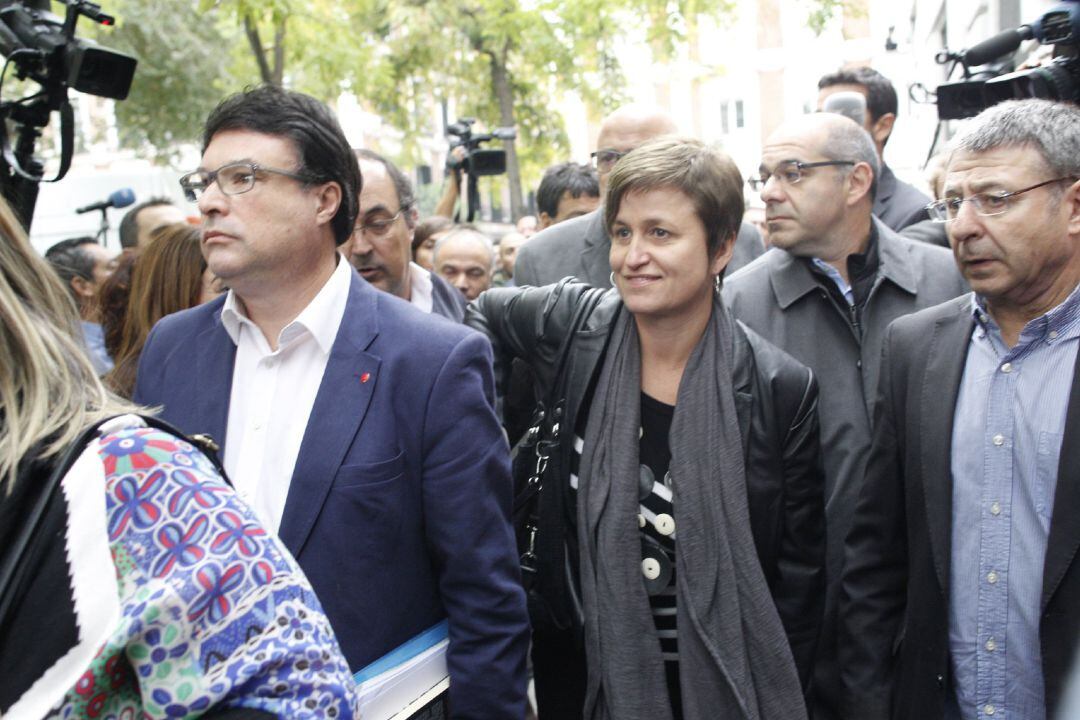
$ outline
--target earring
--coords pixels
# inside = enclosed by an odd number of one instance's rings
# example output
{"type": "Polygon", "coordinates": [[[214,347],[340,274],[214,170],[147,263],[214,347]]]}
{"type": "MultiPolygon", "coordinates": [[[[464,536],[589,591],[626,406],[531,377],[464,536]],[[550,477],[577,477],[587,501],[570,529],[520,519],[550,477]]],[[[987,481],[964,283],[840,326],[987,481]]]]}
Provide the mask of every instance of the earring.
{"type": "Polygon", "coordinates": [[[722,289],[722,274],[718,274],[714,276],[714,282],[715,292],[719,294],[722,289]]]}
{"type": "Polygon", "coordinates": [[[613,270],[609,275],[609,282],[611,287],[615,287],[615,276],[613,270]]]}

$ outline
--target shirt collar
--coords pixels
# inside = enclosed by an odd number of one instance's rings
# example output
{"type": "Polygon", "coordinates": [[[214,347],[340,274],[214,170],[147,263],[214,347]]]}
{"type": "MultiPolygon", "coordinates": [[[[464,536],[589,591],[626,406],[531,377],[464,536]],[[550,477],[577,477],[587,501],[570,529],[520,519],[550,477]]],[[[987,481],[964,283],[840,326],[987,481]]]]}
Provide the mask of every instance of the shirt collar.
{"type": "MultiPolygon", "coordinates": [[[[344,312],[351,280],[351,266],[335,253],[337,264],[331,276],[317,294],[297,317],[283,328],[279,335],[278,342],[279,349],[285,347],[305,332],[310,333],[324,354],[328,354],[333,346],[344,312]]],[[[221,311],[221,322],[235,345],[239,343],[241,326],[247,325],[252,331],[261,332],[247,316],[245,310],[234,292],[230,288],[221,311]]]]}
{"type": "MultiPolygon", "coordinates": [[[[1078,285],[1063,302],[1043,315],[1029,321],[1021,331],[1019,345],[1048,336],[1053,339],[1062,339],[1068,336],[1080,334],[1080,285],[1078,285]]],[[[976,324],[985,332],[998,334],[1000,330],[988,311],[985,298],[972,292],[971,311],[976,324]]]]}
{"type": "Polygon", "coordinates": [[[414,262],[410,262],[409,266],[410,280],[410,303],[422,311],[428,313],[432,312],[433,306],[433,285],[430,272],[414,262]]]}

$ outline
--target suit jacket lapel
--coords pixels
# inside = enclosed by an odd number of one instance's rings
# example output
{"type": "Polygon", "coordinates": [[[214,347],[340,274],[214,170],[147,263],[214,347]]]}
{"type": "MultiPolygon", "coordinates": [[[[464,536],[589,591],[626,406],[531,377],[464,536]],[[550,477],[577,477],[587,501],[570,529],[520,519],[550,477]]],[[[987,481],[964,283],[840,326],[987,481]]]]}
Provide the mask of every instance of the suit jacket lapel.
{"type": "Polygon", "coordinates": [[[608,288],[612,286],[610,279],[611,272],[609,256],[610,252],[610,242],[603,225],[603,206],[592,212],[592,218],[587,227],[584,246],[581,255],[583,274],[579,279],[597,287],[608,288]]]}
{"type": "Polygon", "coordinates": [[[198,335],[194,348],[198,349],[196,353],[197,402],[198,406],[196,417],[201,420],[201,426],[191,428],[190,434],[208,434],[219,446],[219,457],[224,458],[228,414],[236,351],[236,347],[222,325],[219,313],[215,313],[211,326],[198,335]]]}
{"type": "Polygon", "coordinates": [[[911,379],[921,384],[920,412],[918,416],[922,466],[923,493],[935,567],[940,585],[947,595],[951,552],[951,517],[953,480],[951,474],[951,446],[955,408],[974,322],[970,313],[970,294],[955,302],[956,312],[937,320],[927,349],[925,371],[922,377],[911,379]]]}
{"type": "Polygon", "coordinates": [[[279,531],[282,540],[293,555],[298,556],[302,550],[344,457],[364,418],[378,379],[380,359],[365,351],[378,334],[377,291],[365,284],[354,271],[344,316],[336,338],[312,409],[293,473],[279,531]]]}
{"type": "Polygon", "coordinates": [[[1078,352],[1074,373],[1058,467],[1058,476],[1044,568],[1041,610],[1044,610],[1073,561],[1080,543],[1080,521],[1075,510],[1080,506],[1080,352],[1078,352]]]}

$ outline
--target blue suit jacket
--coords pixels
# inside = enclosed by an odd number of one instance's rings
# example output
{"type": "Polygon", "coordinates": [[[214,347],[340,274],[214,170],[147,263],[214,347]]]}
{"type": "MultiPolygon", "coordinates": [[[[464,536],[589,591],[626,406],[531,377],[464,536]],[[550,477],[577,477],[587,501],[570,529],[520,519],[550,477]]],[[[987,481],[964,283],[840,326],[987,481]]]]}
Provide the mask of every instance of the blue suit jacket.
{"type": "MultiPolygon", "coordinates": [[[[507,445],[492,406],[494,392],[490,345],[482,335],[438,317],[423,313],[401,300],[373,288],[353,272],[346,309],[300,447],[278,534],[304,570],[323,605],[354,672],[444,617],[449,617],[450,702],[453,718],[521,718],[524,711],[528,623],[509,515],[512,500],[507,445]]],[[[139,363],[135,401],[163,408],[162,417],[187,433],[206,433],[224,442],[236,347],[220,322],[222,299],[162,319],[150,333],[139,363]]]]}

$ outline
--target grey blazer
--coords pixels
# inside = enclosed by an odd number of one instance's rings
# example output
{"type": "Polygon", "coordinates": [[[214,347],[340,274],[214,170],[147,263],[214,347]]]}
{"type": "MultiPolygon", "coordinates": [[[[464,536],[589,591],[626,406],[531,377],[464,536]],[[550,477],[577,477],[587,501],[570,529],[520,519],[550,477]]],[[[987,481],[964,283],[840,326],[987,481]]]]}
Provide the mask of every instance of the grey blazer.
{"type": "Polygon", "coordinates": [[[843,541],[850,525],[871,444],[871,421],[879,374],[882,343],[886,328],[894,319],[963,294],[968,288],[956,268],[951,253],[941,248],[907,239],[888,229],[880,220],[874,219],[878,237],[879,271],[862,312],[859,333],[852,326],[848,308],[840,306],[810,270],[807,261],[776,248],[725,280],[723,291],[725,301],[735,317],[813,370],[821,386],[819,411],[826,480],[827,560],[826,612],[815,678],[817,702],[824,704],[814,716],[836,717],[840,690],[836,656],[835,625],[839,580],[843,562],[843,541]]]}
{"type": "Polygon", "coordinates": [[[932,199],[911,185],[898,179],[887,165],[883,164],[879,178],[872,212],[887,226],[897,232],[918,222],[930,219],[925,207],[932,199]]]}
{"type": "MultiPolygon", "coordinates": [[[[542,286],[557,282],[565,277],[572,276],[595,287],[611,288],[609,258],[610,242],[603,224],[603,206],[590,213],[555,225],[537,234],[520,248],[515,264],[514,279],[517,286],[542,286]]],[[[748,223],[742,223],[737,237],[733,256],[725,272],[726,276],[747,264],[765,252],[764,244],[757,229],[748,223]]]]}

